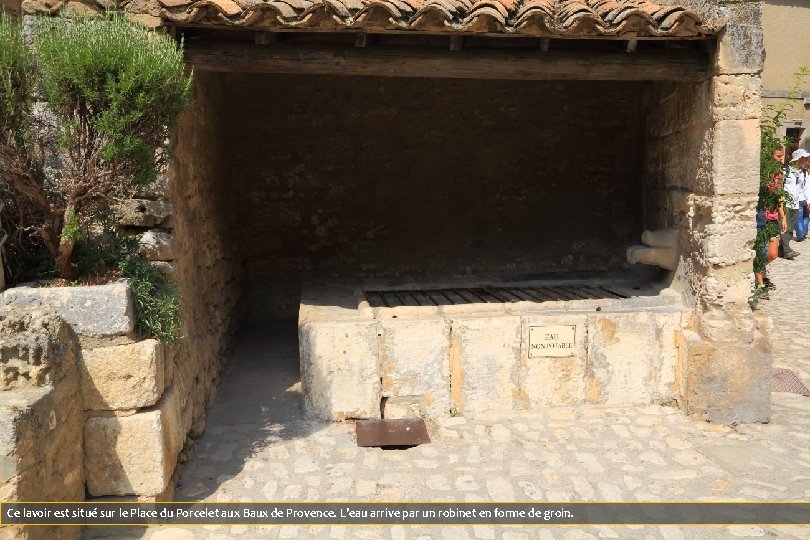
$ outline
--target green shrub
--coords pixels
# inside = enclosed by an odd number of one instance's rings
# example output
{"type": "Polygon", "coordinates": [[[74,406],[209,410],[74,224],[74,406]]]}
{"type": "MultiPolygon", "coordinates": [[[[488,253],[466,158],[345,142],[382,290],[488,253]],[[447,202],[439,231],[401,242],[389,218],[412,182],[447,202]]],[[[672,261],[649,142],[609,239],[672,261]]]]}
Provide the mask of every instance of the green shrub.
{"type": "Polygon", "coordinates": [[[137,186],[151,183],[166,162],[169,138],[183,109],[188,105],[191,76],[186,75],[181,45],[165,35],[155,33],[116,14],[101,18],[39,18],[34,29],[35,60],[30,56],[18,24],[4,17],[0,31],[0,127],[5,135],[0,153],[2,186],[0,190],[21,209],[17,214],[26,220],[21,228],[38,237],[55,262],[58,274],[67,280],[75,277],[72,256],[78,238],[93,227],[93,217],[132,193],[137,186]],[[49,108],[31,115],[35,91],[49,108]],[[58,167],[45,167],[52,157],[59,162],[58,167]]]}
{"type": "Polygon", "coordinates": [[[43,201],[42,194],[38,194],[42,168],[36,154],[31,135],[34,86],[32,57],[24,38],[22,25],[0,10],[0,230],[0,246],[2,250],[4,267],[0,270],[8,270],[7,277],[13,280],[27,272],[29,268],[49,266],[40,256],[44,247],[41,241],[28,242],[23,232],[24,227],[44,222],[44,215],[35,201],[43,201]]]}
{"type": "Polygon", "coordinates": [[[161,158],[167,150],[167,138],[188,102],[191,77],[185,75],[182,49],[168,36],[156,33],[117,14],[104,18],[80,18],[69,21],[44,18],[38,21],[35,41],[39,74],[39,86],[43,98],[61,119],[60,142],[69,151],[84,150],[88,155],[76,155],[77,164],[84,174],[93,165],[92,158],[126,176],[136,185],[148,184],[156,178],[156,151],[161,158]]]}
{"type": "Polygon", "coordinates": [[[137,241],[119,236],[111,211],[115,203],[131,196],[135,188],[153,181],[166,163],[170,135],[189,100],[191,74],[186,74],[181,44],[115,14],[100,18],[40,18],[36,22],[32,55],[26,43],[21,25],[0,13],[0,208],[4,208],[0,228],[14,227],[12,258],[21,267],[14,276],[46,277],[55,274],[72,282],[74,277],[105,276],[112,269],[129,280],[135,301],[138,332],[169,342],[178,338],[180,315],[177,289],[162,272],[137,255],[137,241]],[[47,102],[46,108],[33,107],[34,100],[47,102]]]}
{"type": "MultiPolygon", "coordinates": [[[[22,26],[11,19],[4,12],[0,11],[0,136],[5,144],[17,148],[23,145],[28,133],[33,95],[32,66],[31,54],[24,40],[22,26]]],[[[9,159],[4,154],[3,159],[9,159]]]]}
{"type": "Polygon", "coordinates": [[[91,236],[82,236],[77,243],[75,258],[80,276],[106,276],[113,272],[118,272],[120,276],[128,280],[133,296],[135,308],[136,330],[141,337],[152,336],[165,343],[171,343],[179,339],[180,321],[179,291],[176,285],[170,282],[167,276],[137,253],[139,245],[136,237],[119,235],[116,218],[113,212],[107,212],[96,217],[100,226],[91,236]]]}
{"type": "MultiPolygon", "coordinates": [[[[757,210],[766,209],[770,211],[775,211],[779,209],[783,201],[790,201],[790,195],[783,189],[775,189],[773,184],[774,178],[782,169],[782,164],[777,162],[773,158],[774,151],[785,148],[787,141],[777,135],[781,122],[786,116],[791,105],[791,100],[797,96],[801,84],[810,72],[810,68],[803,65],[794,76],[793,88],[788,94],[787,98],[777,105],[766,107],[760,124],[761,133],[760,174],[759,196],[757,210]]],[[[779,233],[779,224],[767,223],[765,227],[758,229],[754,244],[755,256],[753,264],[754,272],[759,273],[763,272],[767,263],[765,252],[768,240],[779,233]]]]}
{"type": "Polygon", "coordinates": [[[134,299],[136,322],[136,328],[141,335],[151,335],[165,343],[172,343],[181,338],[179,334],[181,318],[179,302],[179,295],[176,285],[170,282],[163,272],[139,256],[131,256],[121,262],[120,267],[124,277],[128,280],[134,299]]]}

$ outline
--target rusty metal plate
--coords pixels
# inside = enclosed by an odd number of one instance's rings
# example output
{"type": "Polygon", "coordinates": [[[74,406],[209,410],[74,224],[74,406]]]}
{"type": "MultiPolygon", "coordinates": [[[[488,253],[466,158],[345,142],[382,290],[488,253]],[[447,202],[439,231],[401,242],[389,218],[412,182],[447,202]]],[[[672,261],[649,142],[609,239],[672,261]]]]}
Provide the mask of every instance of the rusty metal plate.
{"type": "Polygon", "coordinates": [[[431,442],[423,419],[369,419],[356,421],[356,430],[357,446],[362,447],[405,447],[426,444],[431,442]]]}

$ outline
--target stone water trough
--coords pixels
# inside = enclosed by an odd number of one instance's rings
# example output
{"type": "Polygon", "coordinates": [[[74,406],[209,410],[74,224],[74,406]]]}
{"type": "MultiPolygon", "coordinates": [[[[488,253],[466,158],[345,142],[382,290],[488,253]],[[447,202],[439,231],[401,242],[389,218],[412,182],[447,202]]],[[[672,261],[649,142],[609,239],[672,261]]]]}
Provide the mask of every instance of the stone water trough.
{"type": "Polygon", "coordinates": [[[676,397],[681,379],[679,371],[684,363],[681,330],[689,327],[692,312],[676,291],[647,284],[611,281],[608,288],[602,282],[585,280],[506,283],[451,283],[401,287],[363,286],[317,286],[304,290],[299,315],[299,341],[304,411],[310,417],[325,420],[413,416],[438,417],[536,409],[541,407],[590,403],[613,405],[664,403],[676,397]]]}

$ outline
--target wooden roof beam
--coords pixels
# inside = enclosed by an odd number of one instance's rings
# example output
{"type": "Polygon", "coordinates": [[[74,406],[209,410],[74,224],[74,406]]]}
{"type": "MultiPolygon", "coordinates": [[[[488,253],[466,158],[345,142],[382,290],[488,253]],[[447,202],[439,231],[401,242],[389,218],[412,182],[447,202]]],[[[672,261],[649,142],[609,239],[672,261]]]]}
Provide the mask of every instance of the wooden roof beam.
{"type": "Polygon", "coordinates": [[[698,50],[647,50],[628,55],[623,51],[551,51],[543,53],[538,50],[458,50],[411,47],[374,47],[358,48],[342,45],[307,45],[282,42],[259,48],[241,43],[209,40],[186,41],[185,60],[196,69],[204,71],[229,72],[352,75],[399,77],[533,80],[663,80],[698,81],[709,78],[709,61],[707,52],[698,50]]]}

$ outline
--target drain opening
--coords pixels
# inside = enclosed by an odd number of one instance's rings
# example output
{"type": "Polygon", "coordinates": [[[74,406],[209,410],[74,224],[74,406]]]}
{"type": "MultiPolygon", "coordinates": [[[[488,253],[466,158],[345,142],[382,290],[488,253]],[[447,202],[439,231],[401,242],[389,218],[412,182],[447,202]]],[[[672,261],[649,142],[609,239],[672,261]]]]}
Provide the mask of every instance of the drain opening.
{"type": "Polygon", "coordinates": [[[774,368],[773,373],[773,377],[771,391],[776,392],[791,393],[798,394],[803,396],[810,397],[810,391],[802,382],[793,371],[783,368],[774,368]]]}

